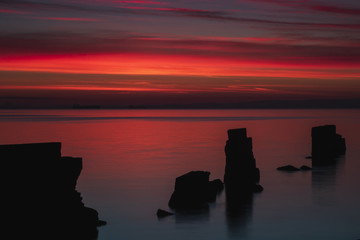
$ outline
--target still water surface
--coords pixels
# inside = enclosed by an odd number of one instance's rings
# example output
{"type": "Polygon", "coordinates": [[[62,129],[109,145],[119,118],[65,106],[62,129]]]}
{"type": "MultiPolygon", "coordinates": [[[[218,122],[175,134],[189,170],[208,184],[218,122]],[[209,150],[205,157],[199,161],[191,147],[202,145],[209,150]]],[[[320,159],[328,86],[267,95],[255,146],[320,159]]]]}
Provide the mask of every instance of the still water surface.
{"type": "Polygon", "coordinates": [[[82,193],[84,204],[98,210],[102,219],[108,222],[106,226],[99,228],[99,240],[128,239],[293,239],[348,239],[353,240],[360,239],[360,123],[360,110],[10,110],[0,110],[0,144],[58,141],[62,142],[62,155],[83,157],[84,168],[78,181],[77,189],[82,193]],[[173,190],[175,178],[191,170],[205,170],[211,172],[210,179],[223,178],[225,163],[224,147],[227,137],[226,132],[228,128],[248,128],[248,136],[253,137],[253,151],[262,176],[260,182],[265,191],[247,200],[237,209],[230,209],[226,206],[225,193],[219,196],[216,203],[211,204],[209,211],[191,215],[177,215],[158,220],[155,214],[158,208],[168,209],[167,203],[173,190]],[[335,165],[314,169],[308,172],[285,173],[277,171],[277,167],[289,164],[299,167],[303,165],[311,165],[311,160],[304,158],[311,153],[311,127],[324,124],[337,124],[337,131],[347,139],[347,153],[335,165]]]}

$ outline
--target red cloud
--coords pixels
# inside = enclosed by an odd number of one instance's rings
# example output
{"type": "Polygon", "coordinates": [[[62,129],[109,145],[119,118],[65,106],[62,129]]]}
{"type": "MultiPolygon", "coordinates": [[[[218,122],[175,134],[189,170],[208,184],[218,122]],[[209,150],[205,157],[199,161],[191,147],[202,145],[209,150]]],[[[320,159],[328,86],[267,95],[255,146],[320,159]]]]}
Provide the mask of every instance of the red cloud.
{"type": "Polygon", "coordinates": [[[169,3],[163,2],[150,1],[144,0],[135,0],[131,1],[114,1],[117,2],[121,3],[134,4],[140,4],[155,5],[166,5],[169,3]]]}
{"type": "Polygon", "coordinates": [[[102,21],[101,19],[89,18],[83,18],[67,17],[33,17],[31,18],[38,19],[48,20],[63,21],[82,21],[89,22],[102,21]]]}
{"type": "Polygon", "coordinates": [[[319,5],[316,1],[300,0],[289,1],[275,0],[243,0],[245,1],[252,2],[256,2],[269,3],[296,9],[304,9],[311,10],[319,12],[324,12],[341,14],[348,15],[360,15],[360,9],[358,8],[347,8],[342,6],[326,5],[319,5]]]}
{"type": "Polygon", "coordinates": [[[38,34],[18,34],[20,35],[4,34],[0,35],[0,51],[3,57],[7,56],[11,58],[18,56],[45,55],[62,56],[60,55],[99,54],[130,54],[191,57],[192,56],[201,58],[220,59],[231,59],[231,61],[273,63],[287,66],[294,65],[309,66],[313,65],[350,66],[357,66],[360,61],[360,49],[350,41],[350,42],[327,39],[322,39],[320,44],[308,44],[314,40],[310,38],[308,43],[304,38],[305,45],[302,45],[300,41],[283,38],[245,38],[237,40],[231,39],[222,39],[218,40],[213,38],[193,39],[177,39],[144,37],[124,36],[113,37],[109,39],[105,37],[80,34],[60,33],[38,34]]]}
{"type": "Polygon", "coordinates": [[[359,16],[360,14],[360,9],[354,9],[339,7],[333,6],[329,6],[323,5],[321,6],[314,6],[310,7],[312,10],[324,12],[334,13],[350,15],[355,15],[359,16]]]}
{"type": "Polygon", "coordinates": [[[6,9],[0,9],[0,13],[4,13],[15,14],[26,14],[26,12],[12,10],[6,9]]]}

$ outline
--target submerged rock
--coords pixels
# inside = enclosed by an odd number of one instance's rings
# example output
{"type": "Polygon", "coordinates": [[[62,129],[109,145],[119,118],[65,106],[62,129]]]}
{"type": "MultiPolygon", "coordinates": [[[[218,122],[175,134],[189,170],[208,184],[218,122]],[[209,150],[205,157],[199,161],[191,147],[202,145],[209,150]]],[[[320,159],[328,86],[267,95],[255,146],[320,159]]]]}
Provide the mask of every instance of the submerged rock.
{"type": "Polygon", "coordinates": [[[304,165],[303,164],[300,168],[300,170],[304,171],[308,171],[313,169],[312,168],[308,166],[304,165]]]}
{"type": "Polygon", "coordinates": [[[208,207],[208,203],[215,200],[217,195],[221,189],[221,180],[215,180],[210,183],[209,178],[210,172],[202,171],[192,171],[176,178],[175,185],[175,189],[168,203],[169,207],[175,209],[179,210],[186,209],[193,209],[204,208],[208,207]]]}
{"type": "Polygon", "coordinates": [[[246,192],[258,192],[262,188],[258,187],[258,183],[260,179],[260,172],[258,168],[256,168],[256,162],[253,154],[252,147],[252,139],[247,137],[246,128],[241,128],[239,129],[232,129],[228,130],[228,139],[225,146],[226,162],[225,170],[224,181],[226,187],[226,191],[239,191],[243,193],[246,192]]]}
{"type": "Polygon", "coordinates": [[[286,171],[291,172],[300,171],[300,169],[295,167],[291,165],[285,165],[287,166],[278,167],[277,170],[282,171],[286,171]]]}
{"type": "Polygon", "coordinates": [[[16,234],[26,233],[29,239],[32,235],[38,237],[45,233],[44,229],[52,233],[57,236],[49,235],[49,238],[57,237],[67,239],[94,239],[97,235],[97,226],[104,225],[104,221],[99,220],[97,211],[91,208],[85,207],[80,193],[75,189],[77,180],[82,169],[82,158],[61,157],[61,143],[57,142],[51,143],[42,143],[7,145],[0,145],[0,154],[2,161],[2,169],[4,169],[2,176],[7,181],[6,185],[2,190],[2,198],[6,203],[6,207],[9,212],[7,218],[14,220],[7,223],[13,224],[7,227],[28,230],[13,232],[16,234]]]}
{"type": "Polygon", "coordinates": [[[313,169],[307,166],[303,165],[299,168],[297,168],[291,165],[285,165],[287,166],[278,167],[277,170],[282,171],[292,172],[305,171],[306,171],[313,169]]]}
{"type": "Polygon", "coordinates": [[[340,135],[336,133],[336,125],[325,125],[321,126],[313,127],[311,132],[312,138],[312,161],[314,165],[321,164],[325,164],[329,163],[334,162],[335,158],[345,153],[346,149],[345,139],[340,135]]]}
{"type": "Polygon", "coordinates": [[[156,214],[157,216],[157,217],[161,218],[174,215],[175,214],[161,209],[158,209],[156,214]]]}

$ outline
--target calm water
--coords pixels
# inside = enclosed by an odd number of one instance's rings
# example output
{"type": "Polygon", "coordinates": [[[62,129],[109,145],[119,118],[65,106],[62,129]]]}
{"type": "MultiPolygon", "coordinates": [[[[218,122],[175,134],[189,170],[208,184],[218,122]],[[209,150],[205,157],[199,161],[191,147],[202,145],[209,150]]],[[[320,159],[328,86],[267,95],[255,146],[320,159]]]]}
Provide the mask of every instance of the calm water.
{"type": "Polygon", "coordinates": [[[99,228],[99,240],[126,239],[325,239],[347,239],[354,240],[360,238],[360,143],[360,110],[40,110],[29,110],[9,111],[1,110],[0,115],[0,144],[57,141],[62,141],[62,155],[83,157],[84,169],[79,179],[77,188],[82,193],[85,204],[98,210],[102,219],[107,221],[109,225],[99,228]],[[158,221],[155,213],[158,208],[168,209],[167,203],[173,190],[175,178],[191,170],[206,170],[211,172],[210,179],[223,178],[225,163],[224,147],[227,138],[226,129],[247,127],[249,136],[253,138],[254,154],[261,172],[261,185],[266,189],[237,210],[227,209],[224,193],[220,195],[216,203],[211,205],[209,211],[193,215],[176,215],[158,221]],[[304,164],[311,166],[311,160],[304,158],[311,153],[311,127],[324,124],[337,124],[337,131],[347,139],[347,155],[338,160],[337,165],[314,169],[309,172],[286,173],[277,171],[278,166],[290,164],[299,167],[304,164]]]}

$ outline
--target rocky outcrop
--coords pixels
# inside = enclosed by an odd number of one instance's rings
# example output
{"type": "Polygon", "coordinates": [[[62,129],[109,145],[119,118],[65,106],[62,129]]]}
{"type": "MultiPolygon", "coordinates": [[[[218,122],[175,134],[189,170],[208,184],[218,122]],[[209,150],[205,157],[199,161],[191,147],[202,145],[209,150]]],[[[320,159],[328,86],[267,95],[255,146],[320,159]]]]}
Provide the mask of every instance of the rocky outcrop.
{"type": "Polygon", "coordinates": [[[306,171],[313,169],[305,165],[303,165],[299,168],[297,168],[291,165],[287,165],[279,167],[278,166],[277,170],[282,171],[290,172],[305,171],[306,171]]]}
{"type": "Polygon", "coordinates": [[[228,130],[228,139],[225,146],[226,162],[224,181],[227,193],[229,191],[247,193],[262,191],[262,187],[258,183],[260,179],[260,172],[258,168],[256,168],[256,161],[253,154],[252,147],[252,139],[247,137],[246,128],[242,128],[238,129],[232,129],[228,130]]]}
{"type": "Polygon", "coordinates": [[[325,125],[321,126],[313,127],[311,132],[312,138],[312,160],[313,164],[324,164],[334,162],[335,158],[345,153],[346,149],[345,139],[340,135],[336,133],[336,125],[325,125]]]}
{"type": "Polygon", "coordinates": [[[223,189],[223,185],[220,179],[209,182],[209,178],[210,172],[202,171],[192,171],[176,178],[175,185],[175,189],[168,203],[169,207],[177,210],[194,209],[204,208],[208,207],[208,203],[215,200],[218,193],[223,189]]]}
{"type": "MultiPolygon", "coordinates": [[[[91,208],[85,207],[80,193],[75,189],[77,181],[82,169],[82,158],[61,157],[61,143],[57,142],[52,143],[43,143],[8,145],[0,145],[0,154],[2,162],[2,169],[4,170],[2,175],[7,181],[6,187],[2,190],[2,198],[6,201],[7,214],[7,218],[13,220],[14,226],[7,226],[26,230],[26,233],[30,239],[32,234],[39,237],[46,232],[51,240],[60,238],[67,239],[95,239],[97,236],[97,227],[104,224],[104,221],[99,220],[97,211],[91,208]]],[[[21,231],[13,233],[20,234],[21,231]]]]}

